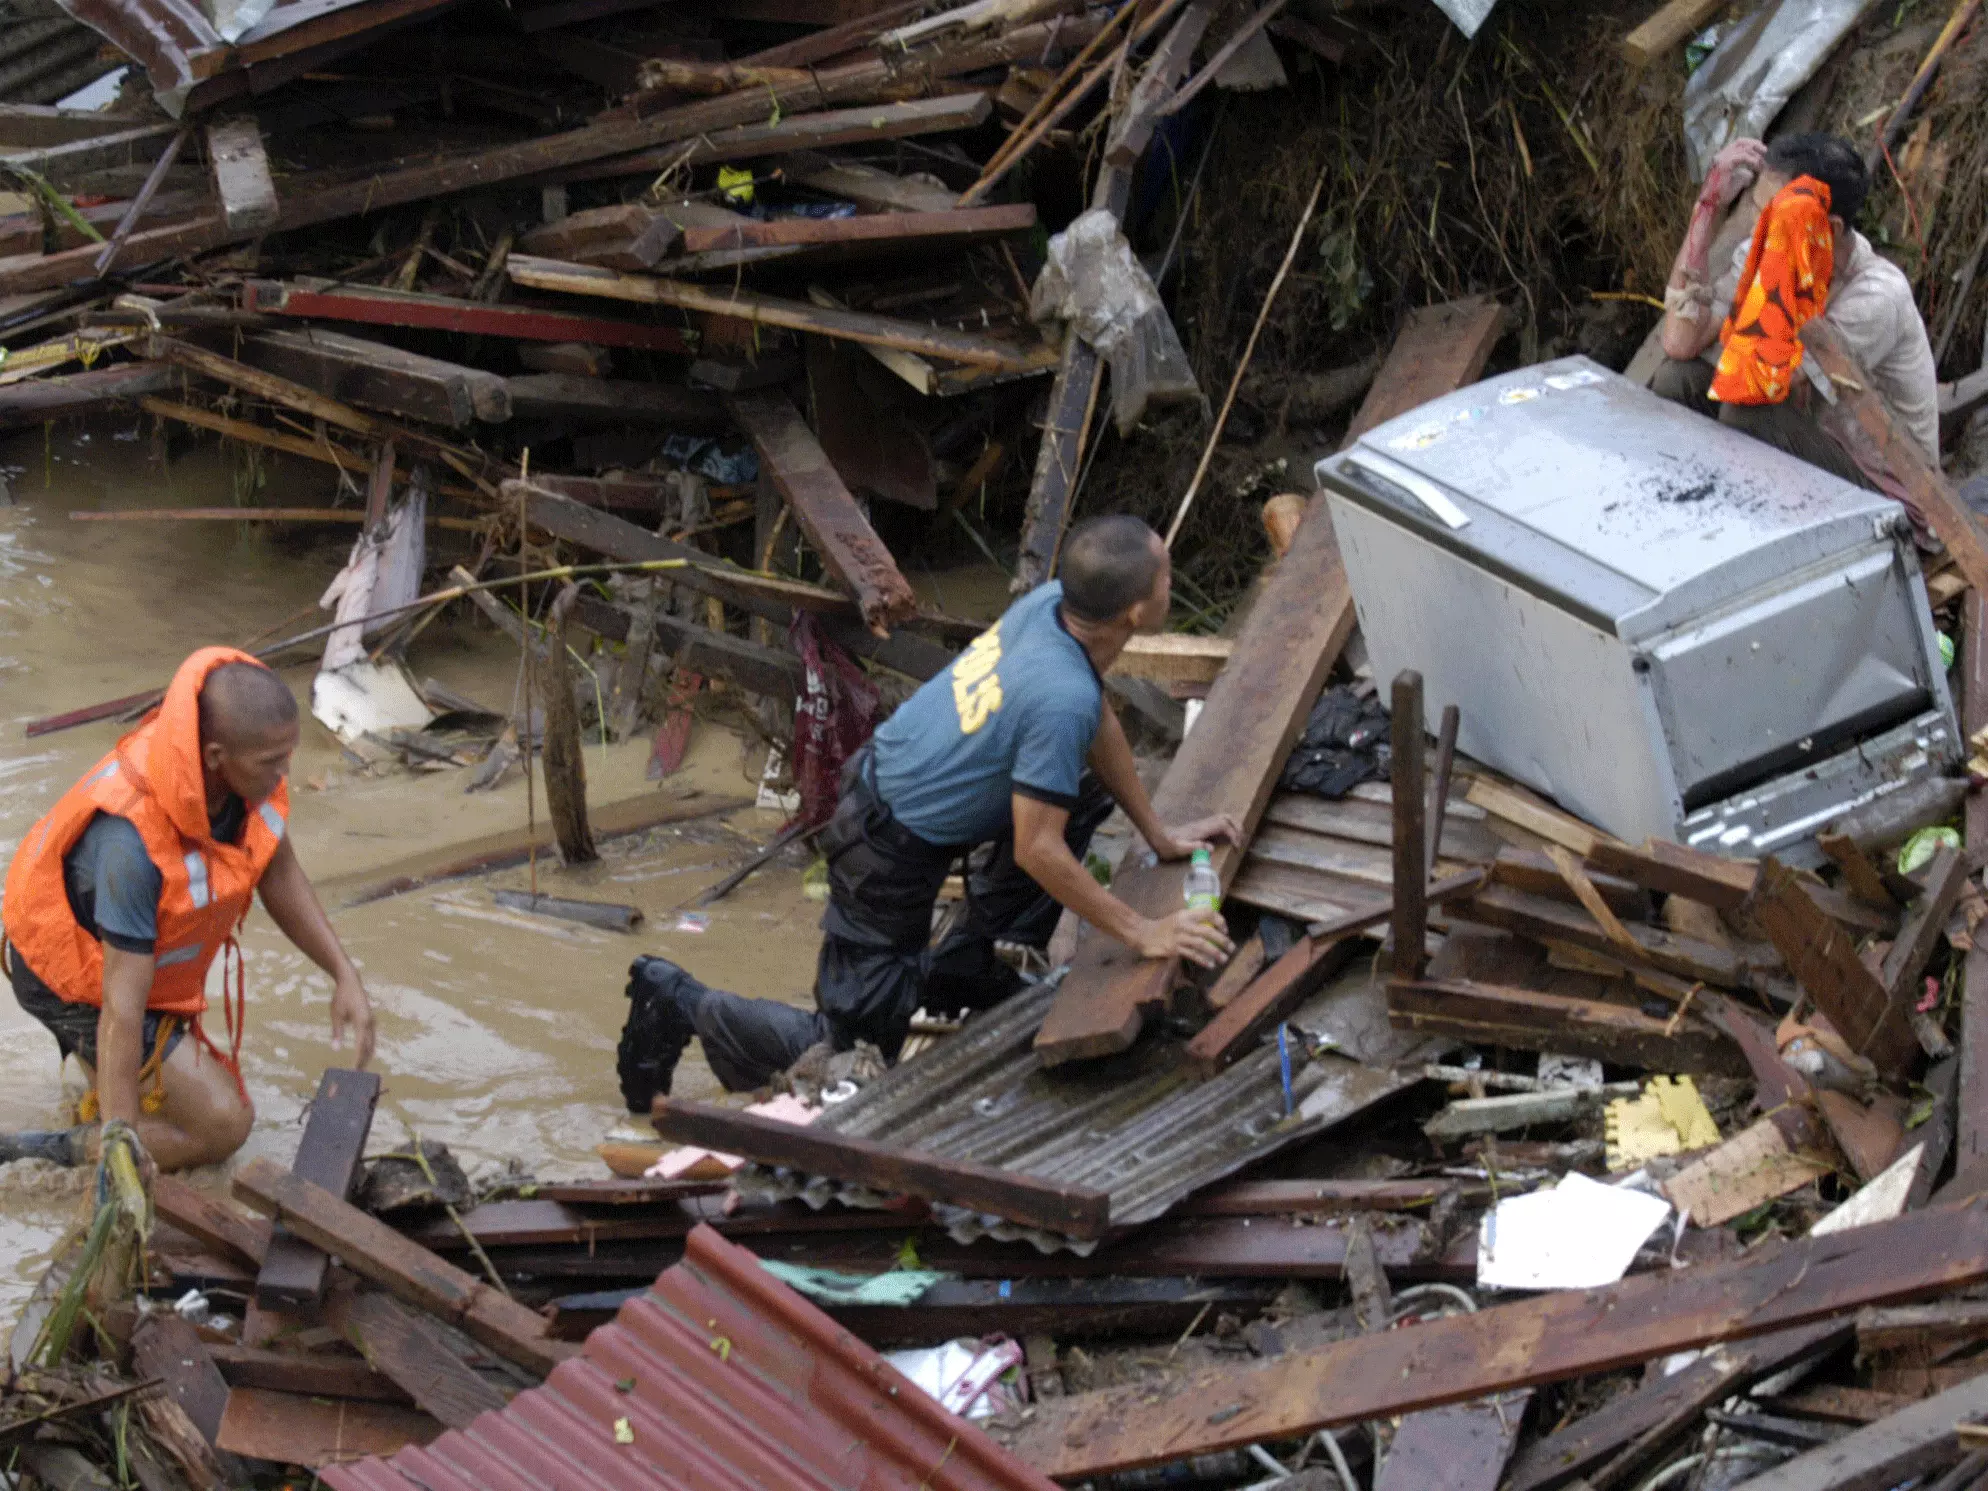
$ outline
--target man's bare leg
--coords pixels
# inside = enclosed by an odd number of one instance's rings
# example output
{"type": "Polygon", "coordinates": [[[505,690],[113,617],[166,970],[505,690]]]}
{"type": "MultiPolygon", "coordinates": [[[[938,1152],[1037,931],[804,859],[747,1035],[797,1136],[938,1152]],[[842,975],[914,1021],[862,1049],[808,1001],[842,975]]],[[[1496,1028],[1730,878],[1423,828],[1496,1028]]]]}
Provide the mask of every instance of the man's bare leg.
{"type": "MultiPolygon", "coordinates": [[[[227,1066],[189,1034],[176,1045],[160,1069],[165,1099],[156,1113],[143,1113],[133,1125],[146,1152],[162,1171],[177,1171],[222,1162],[242,1147],[251,1132],[255,1116],[253,1106],[244,1100],[227,1066]]],[[[79,1063],[94,1084],[95,1072],[79,1059],[79,1063]]],[[[150,1079],[142,1083],[142,1091],[151,1091],[150,1079]]]]}

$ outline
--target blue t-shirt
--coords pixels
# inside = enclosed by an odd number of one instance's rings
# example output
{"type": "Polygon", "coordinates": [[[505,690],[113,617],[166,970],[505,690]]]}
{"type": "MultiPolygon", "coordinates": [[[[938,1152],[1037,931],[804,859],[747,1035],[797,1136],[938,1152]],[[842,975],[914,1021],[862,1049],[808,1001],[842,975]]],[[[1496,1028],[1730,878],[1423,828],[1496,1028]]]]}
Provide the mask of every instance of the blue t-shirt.
{"type": "MultiPolygon", "coordinates": [[[[99,811],[64,858],[65,886],[71,909],[83,931],[122,951],[151,954],[155,949],[158,905],[164,881],[137,828],[126,818],[99,811]]],[[[228,793],[219,812],[210,814],[210,830],[217,840],[233,843],[238,839],[247,814],[241,797],[228,793]]]]}
{"type": "Polygon", "coordinates": [[[927,682],[876,731],[874,756],[878,791],[903,827],[938,845],[971,845],[995,839],[1012,825],[1011,795],[1019,794],[1069,809],[1077,805],[1080,777],[1101,719],[1103,685],[1089,656],[1060,620],[1061,582],[1048,582],[1014,603],[996,624],[972,643],[947,669],[927,682]]]}

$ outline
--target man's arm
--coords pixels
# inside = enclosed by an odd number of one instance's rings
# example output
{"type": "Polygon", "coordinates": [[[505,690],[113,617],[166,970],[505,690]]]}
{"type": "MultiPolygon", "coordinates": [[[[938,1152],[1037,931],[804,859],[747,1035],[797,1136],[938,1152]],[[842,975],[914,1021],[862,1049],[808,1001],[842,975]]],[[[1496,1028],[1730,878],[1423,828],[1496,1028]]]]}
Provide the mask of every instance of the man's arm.
{"type": "Polygon", "coordinates": [[[334,1047],[341,1047],[348,1026],[355,1037],[357,1068],[364,1069],[373,1055],[375,1034],[373,1013],[363,982],[331,925],[286,834],[258,888],[262,903],[285,936],[335,981],[330,1013],[334,1047]]]}
{"type": "Polygon", "coordinates": [[[104,962],[102,986],[103,999],[98,1024],[96,1084],[102,1120],[121,1120],[135,1124],[141,1117],[139,1074],[145,1058],[144,1023],[155,967],[154,954],[128,951],[106,943],[103,947],[104,962]]]}
{"type": "Polygon", "coordinates": [[[1726,146],[1715,158],[1693,210],[1689,227],[1667,284],[1661,340],[1665,355],[1680,362],[1695,358],[1717,338],[1726,308],[1713,305],[1709,258],[1714,237],[1727,209],[1765,165],[1766,147],[1760,140],[1740,139],[1726,146]]]}
{"type": "Polygon", "coordinates": [[[1182,910],[1159,920],[1148,919],[1102,888],[1071,852],[1065,838],[1069,814],[1064,808],[1016,793],[1012,797],[1016,864],[1057,902],[1147,958],[1181,957],[1205,967],[1218,966],[1234,950],[1222,920],[1213,912],[1182,910]]]}
{"type": "Polygon", "coordinates": [[[1241,839],[1240,826],[1231,814],[1217,814],[1169,829],[1159,821],[1136,768],[1136,762],[1121,723],[1108,701],[1101,703],[1099,724],[1088,758],[1089,765],[1153,851],[1162,860],[1177,860],[1213,842],[1237,842],[1241,839]]]}

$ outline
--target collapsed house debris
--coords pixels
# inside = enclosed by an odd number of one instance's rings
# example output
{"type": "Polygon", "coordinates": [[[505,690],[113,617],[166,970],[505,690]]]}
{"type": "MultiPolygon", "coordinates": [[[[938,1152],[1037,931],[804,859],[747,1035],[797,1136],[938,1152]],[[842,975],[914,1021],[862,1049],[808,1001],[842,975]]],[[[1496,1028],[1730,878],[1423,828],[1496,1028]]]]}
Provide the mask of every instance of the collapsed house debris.
{"type": "MultiPolygon", "coordinates": [[[[1988,1486],[1988,963],[1977,946],[1988,795],[1988,533],[1975,469],[1986,457],[1988,18],[1841,5],[1450,3],[709,0],[519,0],[499,20],[455,0],[217,6],[0,0],[0,430],[134,408],[161,434],[314,463],[339,484],[324,504],[77,510],[84,522],[277,524],[356,536],[320,607],[254,640],[259,657],[321,656],[310,705],[363,772],[453,772],[473,791],[540,764],[551,820],[377,868],[340,908],[529,862],[501,907],[633,936],[641,908],[540,890],[536,864],[746,801],[692,790],[590,804],[584,743],[641,739],[662,781],[715,697],[771,740],[763,800],[794,804],[788,825],[694,902],[703,907],[826,820],[849,743],[982,631],[919,583],[945,559],[985,555],[1018,592],[1049,579],[1080,514],[1136,510],[1174,545],[1185,627],[1130,644],[1105,682],[1136,728],[1163,820],[1231,814],[1242,834],[1210,855],[1237,953],[1212,975],[1070,926],[998,1009],[925,1012],[895,1064],[865,1048],[802,1061],[751,1107],[657,1096],[653,1142],[603,1145],[609,1175],[473,1186],[438,1146],[378,1152],[378,1076],[327,1070],[289,1167],[249,1159],[218,1194],[170,1175],[145,1183],[112,1136],[88,1221],[17,1328],[0,1424],[15,1480],[53,1487],[274,1487],[303,1466],[337,1491],[658,1481],[912,1488],[1241,1486],[1343,1491],[1988,1486]],[[1649,394],[1687,164],[1772,121],[1874,136],[1880,185],[1863,220],[1914,281],[1939,365],[1943,466],[1913,442],[1827,321],[1801,329],[1820,420],[1872,480],[1857,487],[1649,394]],[[414,671],[420,633],[461,601],[515,643],[526,686],[495,710],[414,671]],[[131,69],[109,110],[51,107],[111,64],[131,69]]],[[[1140,914],[1178,910],[1188,869],[1130,849],[1101,871],[1140,914]]],[[[31,736],[137,715],[152,691],[32,721],[31,736]]]]}

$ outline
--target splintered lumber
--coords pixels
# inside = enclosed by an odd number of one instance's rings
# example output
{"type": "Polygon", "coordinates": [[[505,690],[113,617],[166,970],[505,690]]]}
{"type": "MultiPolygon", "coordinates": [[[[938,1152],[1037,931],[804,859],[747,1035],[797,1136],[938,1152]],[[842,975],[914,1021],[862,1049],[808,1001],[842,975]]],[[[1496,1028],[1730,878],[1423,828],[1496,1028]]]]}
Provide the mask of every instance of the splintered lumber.
{"type": "Polygon", "coordinates": [[[1746,1491],[1881,1491],[1953,1464],[1965,1452],[1958,1426],[1976,1424],[1988,1411],[1988,1374],[1983,1374],[1797,1457],[1744,1483],[1746,1491]]]}
{"type": "Polygon", "coordinates": [[[233,1193],[320,1249],[335,1252],[346,1266],[397,1296],[455,1326],[501,1356],[543,1376],[569,1353],[545,1336],[546,1321],[536,1313],[458,1269],[333,1194],[258,1157],[242,1166],[233,1176],[233,1193]]]}
{"type": "Polygon", "coordinates": [[[879,1191],[957,1204],[1081,1239],[1100,1238],[1109,1227],[1109,1193],[1041,1180],[1024,1174],[897,1149],[866,1139],[790,1124],[728,1108],[659,1096],[652,1109],[653,1124],[664,1138],[762,1162],[867,1185],[879,1191]]]}
{"type": "Polygon", "coordinates": [[[139,1377],[157,1379],[211,1446],[216,1440],[230,1390],[208,1347],[190,1323],[173,1311],[156,1311],[141,1317],[132,1335],[134,1366],[139,1377]]]}
{"type": "Polygon", "coordinates": [[[1139,161],[1151,140],[1162,113],[1191,64],[1195,50],[1218,8],[1208,0],[1195,0],[1180,15],[1152,55],[1116,117],[1105,146],[1106,163],[1124,170],[1139,161]]]}
{"type": "Polygon", "coordinates": [[[460,430],[475,421],[500,422],[511,418],[512,408],[504,377],[337,332],[312,328],[254,333],[239,343],[242,362],[346,403],[460,430]]]}
{"type": "Polygon", "coordinates": [[[1849,451],[1861,469],[1890,494],[1912,504],[1947,547],[1956,565],[1977,594],[1988,589],[1988,528],[1958,495],[1940,468],[1899,425],[1835,327],[1818,317],[1802,326],[1802,346],[1835,387],[1836,399],[1818,407],[1817,421],[1849,451]]]}
{"type": "MultiPolygon", "coordinates": [[[[878,212],[909,213],[949,212],[958,207],[959,195],[929,178],[902,176],[857,162],[805,154],[781,157],[771,165],[790,181],[854,202],[859,206],[878,212]]],[[[963,96],[991,109],[986,93],[963,96]]]]}
{"type": "Polygon", "coordinates": [[[652,268],[680,239],[680,231],[661,212],[636,204],[618,204],[572,213],[561,220],[532,229],[517,239],[517,249],[541,257],[634,270],[652,268]]]}
{"type": "Polygon", "coordinates": [[[326,1398],[412,1403],[407,1393],[390,1379],[357,1359],[326,1354],[307,1354],[219,1344],[206,1348],[228,1386],[254,1388],[326,1398]]]}
{"type": "Polygon", "coordinates": [[[1855,937],[1816,906],[1795,874],[1770,856],[1762,863],[1759,886],[1750,906],[1753,917],[1781,954],[1789,971],[1852,1050],[1869,1058],[1883,1075],[1903,1076],[1920,1051],[1909,1020],[1911,1000],[1894,997],[1858,955],[1855,937]]]}
{"type": "Polygon", "coordinates": [[[1496,1491],[1525,1420],[1529,1388],[1411,1414],[1399,1426],[1374,1481],[1374,1491],[1426,1491],[1439,1485],[1447,1491],[1496,1491]]]}
{"type": "Polygon", "coordinates": [[[1891,1005],[1911,1009],[1916,991],[1913,986],[1945,934],[1946,923],[1967,881],[1967,860],[1962,852],[1942,847],[1924,873],[1924,893],[1908,910],[1879,974],[1891,1005]]]}
{"type": "Polygon", "coordinates": [[[1212,683],[1233,653],[1236,641],[1229,637],[1167,633],[1155,635],[1133,635],[1110,670],[1110,674],[1150,679],[1162,683],[1212,683]]]}
{"type": "Polygon", "coordinates": [[[699,391],[667,383],[608,379],[561,373],[532,373],[500,379],[506,390],[511,415],[520,418],[578,419],[593,422],[653,424],[700,431],[721,429],[725,422],[718,401],[699,391]]]}
{"type": "Polygon", "coordinates": [[[1653,837],[1634,849],[1608,838],[1597,836],[1591,850],[1583,855],[1593,867],[1654,891],[1684,896],[1724,912],[1738,912],[1753,889],[1759,872],[1756,862],[1724,858],[1653,837]]]}
{"type": "Polygon", "coordinates": [[[1693,1425],[1704,1410],[1748,1389],[1755,1382],[1794,1363],[1822,1353],[1847,1340],[1853,1331],[1847,1319],[1836,1319],[1717,1346],[1679,1372],[1662,1376],[1614,1399],[1587,1416],[1527,1446],[1511,1461],[1507,1491],[1550,1491],[1603,1466],[1609,1473],[1607,1484],[1622,1484],[1674,1439],[1693,1425]]]}
{"type": "Polygon", "coordinates": [[[1725,0],[1670,0],[1624,37],[1621,46],[1624,56],[1634,66],[1643,66],[1670,52],[1721,14],[1725,7],[1725,0]]]}
{"type": "Polygon", "coordinates": [[[230,232],[247,235],[273,227],[281,213],[259,125],[252,113],[217,121],[207,126],[206,141],[212,173],[225,224],[230,232]]]}
{"type": "Polygon", "coordinates": [[[255,1388],[233,1387],[217,1438],[217,1447],[244,1457],[313,1468],[391,1454],[410,1445],[426,1445],[445,1430],[432,1416],[410,1407],[376,1401],[334,1400],[255,1388]]]}
{"type": "Polygon", "coordinates": [[[1329,940],[1302,937],[1276,962],[1250,982],[1238,995],[1224,1004],[1215,1017],[1188,1044],[1184,1052],[1188,1066],[1203,1077],[1211,1076],[1245,1053],[1261,1033],[1291,1014],[1345,965],[1351,954],[1356,933],[1329,940]]]}
{"type": "Polygon", "coordinates": [[[152,1191],[155,1214],[223,1260],[253,1272],[261,1269],[274,1230],[265,1219],[246,1216],[221,1201],[201,1193],[176,1176],[161,1174],[154,1179],[152,1191]]]}
{"type": "Polygon", "coordinates": [[[1661,1072],[1745,1076],[1750,1070],[1741,1051],[1724,1035],[1693,1018],[1657,1019],[1624,1005],[1462,979],[1427,979],[1415,982],[1395,981],[1388,985],[1389,1018],[1396,1027],[1481,1044],[1571,1054],[1661,1072]]]}
{"type": "Polygon", "coordinates": [[[1530,794],[1484,775],[1474,779],[1465,796],[1468,802],[1483,808],[1493,816],[1567,849],[1585,859],[1593,859],[1608,836],[1575,818],[1539,801],[1530,794]]]}
{"type": "Polygon", "coordinates": [[[150,362],[132,362],[70,374],[33,379],[0,388],[0,430],[35,425],[124,401],[135,402],[143,397],[176,387],[185,376],[172,367],[150,362]]]}
{"type": "Polygon", "coordinates": [[[430,1319],[390,1295],[363,1290],[336,1302],[328,1313],[329,1322],[358,1347],[369,1366],[395,1383],[422,1409],[448,1428],[462,1429],[483,1412],[503,1409],[508,1399],[462,1360],[430,1319]]]}
{"type": "MultiPolygon", "coordinates": [[[[1314,497],[1287,556],[1276,565],[1245,624],[1230,660],[1212,687],[1200,721],[1183,743],[1153,796],[1161,821],[1184,821],[1206,813],[1229,812],[1239,821],[1246,844],[1266,809],[1276,780],[1333,663],[1346,643],[1355,620],[1325,498],[1314,497]]],[[[1033,1044],[1045,1065],[1124,1051],[1132,1045],[1149,1015],[1165,1009],[1178,973],[1178,960],[1144,959],[1114,939],[1098,935],[1083,942],[1033,1044]]],[[[1121,864],[1112,891],[1141,915],[1158,918],[1182,906],[1185,862],[1147,867],[1121,864]]],[[[1243,864],[1243,846],[1217,845],[1211,859],[1226,889],[1243,864]]]]}
{"type": "Polygon", "coordinates": [[[1563,942],[1618,959],[1631,958],[1681,978],[1727,987],[1743,987],[1749,979],[1746,961],[1731,951],[1640,923],[1622,926],[1635,948],[1633,953],[1616,939],[1583,908],[1504,886],[1493,885],[1474,896],[1463,913],[1471,919],[1543,942],[1563,942]]]}
{"type": "Polygon", "coordinates": [[[1830,1165],[1794,1150],[1774,1116],[1764,1118],[1700,1157],[1663,1184],[1664,1195],[1693,1222],[1702,1227],[1718,1226],[1829,1172],[1830,1165]]]}
{"type": "Polygon", "coordinates": [[[634,473],[619,473],[603,478],[597,478],[535,473],[531,479],[536,487],[587,507],[652,514],[660,513],[668,488],[660,478],[634,473]]]}
{"type": "Polygon", "coordinates": [[[656,304],[916,353],[1017,376],[1039,370],[1036,360],[1025,349],[995,339],[864,313],[828,308],[745,290],[718,291],[681,281],[512,254],[505,267],[515,283],[528,287],[649,304],[656,304]]]}
{"type": "Polygon", "coordinates": [[[301,278],[284,282],[249,280],[242,287],[240,307],[245,311],[297,317],[548,342],[580,341],[597,345],[686,353],[692,348],[680,328],[528,306],[486,304],[443,296],[342,285],[330,280],[301,278]]]}
{"type": "MultiPolygon", "coordinates": [[[[1959,1046],[1960,1073],[1955,1109],[1954,1163],[1956,1184],[1967,1181],[1964,1194],[1988,1183],[1988,937],[1983,937],[1963,957],[1960,995],[1962,1018],[1959,1046]]],[[[1974,588],[1964,600],[1965,631],[1961,654],[1964,733],[1969,739],[1988,726],[1988,593],[1974,588]]],[[[1964,842],[1971,862],[1988,850],[1988,793],[1971,793],[1966,801],[1964,842]]]]}
{"type": "Polygon", "coordinates": [[[831,219],[786,218],[763,222],[748,220],[734,225],[686,228],[681,247],[686,254],[764,247],[882,244],[928,245],[935,251],[949,246],[952,240],[975,241],[1030,231],[1036,226],[1036,210],[1028,203],[940,211],[879,213],[831,219]]]}
{"type": "MultiPolygon", "coordinates": [[[[616,156],[621,156],[739,126],[762,123],[775,111],[788,117],[877,95],[1024,59],[1034,60],[1057,47],[1079,46],[1104,23],[1093,16],[1070,16],[904,57],[863,59],[838,68],[814,70],[790,88],[758,89],[672,108],[645,119],[608,121],[545,137],[467,151],[439,160],[335,182],[298,178],[285,197],[276,228],[287,231],[616,156]]],[[[210,250],[239,237],[218,212],[132,235],[122,262],[137,263],[210,250]]],[[[0,294],[55,287],[88,274],[98,246],[92,245],[0,268],[0,294]]],[[[147,127],[163,143],[177,125],[147,127]]]]}
{"type": "Polygon", "coordinates": [[[856,598],[865,623],[879,636],[888,635],[894,625],[917,612],[917,598],[886,547],[878,537],[791,400],[779,393],[770,391],[732,396],[729,404],[735,419],[754,442],[768,473],[801,528],[831,574],[856,598]]]}
{"type": "Polygon", "coordinates": [[[567,635],[568,620],[580,590],[577,582],[568,582],[551,608],[547,655],[538,688],[545,715],[541,745],[541,764],[548,809],[562,862],[569,866],[596,862],[599,858],[587,816],[584,754],[567,635]]]}
{"type": "Polygon", "coordinates": [[[1632,1366],[1683,1350],[1795,1328],[1874,1304],[1934,1296],[1988,1277],[1988,1198],[1930,1211],[1819,1238],[1767,1244],[1743,1259],[1636,1276],[1602,1289],[1560,1292],[1336,1343],[1253,1368],[1218,1368],[1184,1375],[1157,1401],[1144,1383],[1042,1403],[1014,1447],[1020,1457],[1054,1479],[1072,1481],[1272,1440],[1301,1438],[1321,1428],[1398,1415],[1490,1394],[1632,1366]]]}
{"type": "MultiPolygon", "coordinates": [[[[381,1088],[379,1074],[331,1067],[325,1071],[308,1113],[304,1134],[290,1173],[343,1200],[355,1182],[381,1088]]],[[[279,1229],[270,1241],[256,1280],[255,1302],[267,1311],[313,1310],[322,1299],[330,1262],[319,1248],[279,1229]]]]}

